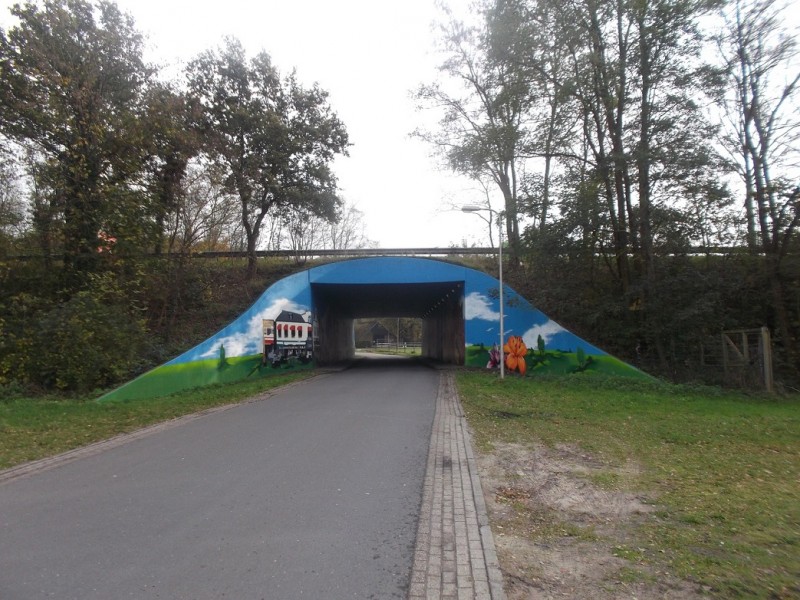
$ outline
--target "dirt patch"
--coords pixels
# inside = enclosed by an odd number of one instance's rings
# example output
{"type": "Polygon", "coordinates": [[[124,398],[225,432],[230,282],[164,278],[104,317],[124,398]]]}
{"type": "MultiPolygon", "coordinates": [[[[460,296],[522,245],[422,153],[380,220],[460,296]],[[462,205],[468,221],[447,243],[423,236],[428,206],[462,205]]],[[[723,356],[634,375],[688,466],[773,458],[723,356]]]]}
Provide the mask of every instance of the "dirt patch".
{"type": "Polygon", "coordinates": [[[476,456],[507,594],[510,600],[562,598],[600,599],[625,598],[671,600],[701,598],[705,596],[699,586],[681,580],[649,562],[639,560],[635,527],[652,516],[654,509],[650,498],[625,491],[625,483],[635,477],[638,467],[633,464],[616,467],[605,465],[577,449],[567,446],[549,448],[539,445],[497,444],[491,453],[480,453],[476,456]]]}

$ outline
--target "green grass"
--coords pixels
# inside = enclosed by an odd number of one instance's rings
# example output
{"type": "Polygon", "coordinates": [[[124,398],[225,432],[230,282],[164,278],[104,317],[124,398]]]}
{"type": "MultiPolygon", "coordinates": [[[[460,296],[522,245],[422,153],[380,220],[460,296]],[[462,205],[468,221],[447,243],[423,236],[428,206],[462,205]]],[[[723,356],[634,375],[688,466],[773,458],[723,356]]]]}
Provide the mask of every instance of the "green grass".
{"type": "Polygon", "coordinates": [[[215,385],[157,398],[98,402],[92,399],[34,398],[9,399],[0,401],[0,469],[53,455],[156,423],[213,407],[238,402],[267,390],[309,377],[314,372],[299,370],[226,385],[215,385]]]}
{"type": "Polygon", "coordinates": [[[559,443],[576,444],[612,468],[633,460],[643,468],[634,479],[596,476],[595,484],[617,488],[621,486],[649,497],[656,506],[656,513],[637,529],[635,545],[617,548],[620,557],[633,553],[637,558],[670,569],[674,574],[709,587],[716,596],[728,598],[800,598],[800,398],[769,398],[722,392],[712,388],[691,388],[587,375],[558,378],[499,378],[485,373],[466,372],[459,375],[459,389],[478,446],[490,452],[493,442],[522,442],[534,440],[551,446],[559,443]]]}

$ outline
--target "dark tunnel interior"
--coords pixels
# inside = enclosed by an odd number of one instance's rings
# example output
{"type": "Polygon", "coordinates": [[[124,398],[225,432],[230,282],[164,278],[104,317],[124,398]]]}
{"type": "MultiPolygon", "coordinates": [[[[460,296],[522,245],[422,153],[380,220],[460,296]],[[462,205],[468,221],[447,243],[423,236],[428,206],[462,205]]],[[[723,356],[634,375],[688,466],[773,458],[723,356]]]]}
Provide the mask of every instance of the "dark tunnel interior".
{"type": "Polygon", "coordinates": [[[318,365],[331,364],[351,359],[354,354],[353,321],[357,318],[384,317],[388,316],[419,318],[423,319],[423,332],[422,355],[429,359],[452,364],[463,364],[464,354],[464,316],[463,311],[464,281],[459,281],[399,284],[311,284],[313,302],[316,308],[318,345],[315,354],[318,365]]]}

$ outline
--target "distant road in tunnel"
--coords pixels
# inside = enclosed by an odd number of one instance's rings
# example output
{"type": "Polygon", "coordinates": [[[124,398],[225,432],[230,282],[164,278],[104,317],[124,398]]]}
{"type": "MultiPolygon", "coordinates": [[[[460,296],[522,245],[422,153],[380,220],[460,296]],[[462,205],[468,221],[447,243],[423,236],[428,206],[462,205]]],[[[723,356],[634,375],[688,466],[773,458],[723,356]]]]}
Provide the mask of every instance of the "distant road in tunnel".
{"type": "Polygon", "coordinates": [[[0,597],[4,600],[58,599],[291,599],[406,598],[439,375],[411,361],[360,360],[354,369],[324,375],[265,400],[231,408],[48,471],[0,485],[0,597]]]}

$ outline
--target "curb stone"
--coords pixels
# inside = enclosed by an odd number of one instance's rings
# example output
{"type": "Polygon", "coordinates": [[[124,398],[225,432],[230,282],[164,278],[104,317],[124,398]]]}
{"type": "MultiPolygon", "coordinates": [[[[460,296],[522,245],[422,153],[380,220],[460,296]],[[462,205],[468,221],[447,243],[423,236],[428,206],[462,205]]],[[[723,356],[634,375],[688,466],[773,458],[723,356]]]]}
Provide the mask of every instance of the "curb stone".
{"type": "Polygon", "coordinates": [[[500,570],[467,424],[454,383],[453,371],[445,371],[441,374],[423,491],[423,495],[408,600],[506,600],[500,570]]]}

